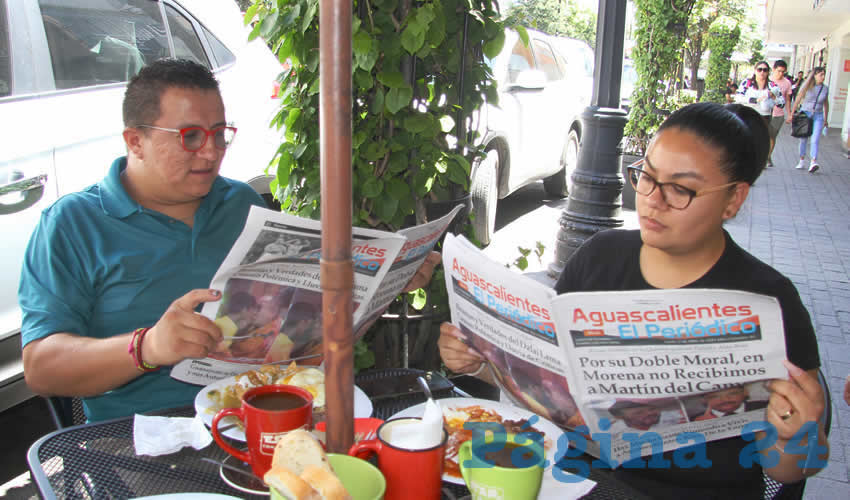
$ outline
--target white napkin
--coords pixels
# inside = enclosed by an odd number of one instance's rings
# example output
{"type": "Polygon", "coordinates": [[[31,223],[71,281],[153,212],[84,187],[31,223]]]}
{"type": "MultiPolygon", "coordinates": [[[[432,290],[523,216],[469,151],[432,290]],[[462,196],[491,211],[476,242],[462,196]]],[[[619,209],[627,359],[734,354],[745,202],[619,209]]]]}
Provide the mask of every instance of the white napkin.
{"type": "Polygon", "coordinates": [[[136,454],[155,456],[173,453],[188,445],[199,450],[209,445],[212,441],[212,436],[205,426],[200,416],[196,414],[195,418],[147,416],[136,414],[134,420],[134,442],[136,454]]]}
{"type": "Polygon", "coordinates": [[[408,449],[425,449],[434,447],[440,444],[442,440],[443,418],[442,410],[437,402],[430,398],[425,404],[425,409],[422,417],[420,421],[402,425],[395,425],[390,428],[391,432],[388,441],[396,446],[408,449]]]}

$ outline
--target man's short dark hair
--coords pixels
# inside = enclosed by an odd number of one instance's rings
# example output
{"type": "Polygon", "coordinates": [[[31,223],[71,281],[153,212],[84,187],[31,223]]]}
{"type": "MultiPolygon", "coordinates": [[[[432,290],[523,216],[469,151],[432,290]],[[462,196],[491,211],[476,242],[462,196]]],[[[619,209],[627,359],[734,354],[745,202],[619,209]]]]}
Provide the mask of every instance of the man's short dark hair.
{"type": "Polygon", "coordinates": [[[780,67],[786,68],[787,71],[787,63],[783,60],[779,59],[775,61],[773,65],[773,69],[776,69],[780,67]]]}
{"type": "Polygon", "coordinates": [[[123,104],[123,118],[125,127],[135,127],[154,123],[160,115],[160,100],[163,93],[167,88],[174,87],[189,89],[214,90],[219,92],[219,84],[212,72],[204,66],[193,61],[182,59],[160,59],[144,67],[130,80],[125,93],[123,104]]]}

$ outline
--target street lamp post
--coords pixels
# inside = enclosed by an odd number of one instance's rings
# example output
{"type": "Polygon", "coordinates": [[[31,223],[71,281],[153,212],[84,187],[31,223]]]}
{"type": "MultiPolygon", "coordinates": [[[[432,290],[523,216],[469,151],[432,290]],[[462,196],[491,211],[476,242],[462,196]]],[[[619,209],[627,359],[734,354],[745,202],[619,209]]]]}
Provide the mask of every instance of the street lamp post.
{"type": "Polygon", "coordinates": [[[560,229],[557,236],[555,261],[548,267],[549,275],[558,276],[570,255],[593,234],[604,229],[620,227],[624,223],[621,212],[624,180],[621,174],[621,143],[627,118],[626,112],[620,108],[620,91],[623,55],[626,4],[626,0],[599,0],[596,41],[593,93],[591,103],[582,114],[583,131],[580,150],[567,205],[559,220],[560,229]]]}

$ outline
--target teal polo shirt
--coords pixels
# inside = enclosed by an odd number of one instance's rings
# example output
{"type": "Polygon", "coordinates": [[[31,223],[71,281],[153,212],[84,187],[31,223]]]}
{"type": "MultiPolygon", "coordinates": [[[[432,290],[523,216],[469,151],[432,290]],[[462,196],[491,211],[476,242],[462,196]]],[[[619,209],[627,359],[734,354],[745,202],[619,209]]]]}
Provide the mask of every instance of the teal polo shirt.
{"type": "MultiPolygon", "coordinates": [[[[208,287],[214,274],[242,230],[251,205],[265,206],[261,197],[247,184],[221,177],[217,178],[195,214],[193,227],[158,212],[144,208],[129,196],[120,181],[121,172],[126,168],[126,156],[115,161],[102,181],[79,192],[63,196],[43,212],[30,240],[24,260],[19,289],[19,303],[23,312],[22,345],[58,332],[66,332],[88,337],[106,338],[154,325],[172,302],[192,289],[208,287]]],[[[82,398],[88,419],[95,421],[159,409],[191,404],[200,387],[175,380],[169,376],[170,366],[156,372],[147,373],[120,387],[96,397],[82,398]]]]}

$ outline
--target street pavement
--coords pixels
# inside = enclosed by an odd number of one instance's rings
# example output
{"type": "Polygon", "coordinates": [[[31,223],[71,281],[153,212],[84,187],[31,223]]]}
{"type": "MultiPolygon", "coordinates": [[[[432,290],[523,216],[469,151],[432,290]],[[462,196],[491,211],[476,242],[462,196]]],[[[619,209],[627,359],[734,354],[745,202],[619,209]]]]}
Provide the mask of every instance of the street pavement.
{"type": "MultiPolygon", "coordinates": [[[[744,206],[737,216],[726,224],[727,229],[738,244],[791,279],[797,288],[812,318],[817,335],[823,372],[829,385],[833,405],[831,431],[829,437],[831,452],[828,466],[813,478],[808,479],[804,499],[850,498],[848,467],[850,463],[850,409],[843,399],[844,378],[850,375],[850,161],[846,157],[837,129],[832,129],[827,137],[821,139],[819,157],[820,170],[813,174],[794,168],[798,160],[798,139],[790,137],[790,127],[786,126],[781,130],[773,156],[775,167],[766,169],[754,185],[744,206]]],[[[546,267],[554,258],[558,220],[567,200],[543,200],[542,186],[529,186],[500,203],[495,237],[484,253],[500,263],[511,264],[520,254],[516,247],[534,248],[538,241],[546,246],[541,262],[531,257],[526,272],[537,281],[553,284],[555,279],[545,274],[546,267]]],[[[635,212],[625,210],[621,214],[624,228],[637,228],[635,212]]]]}

